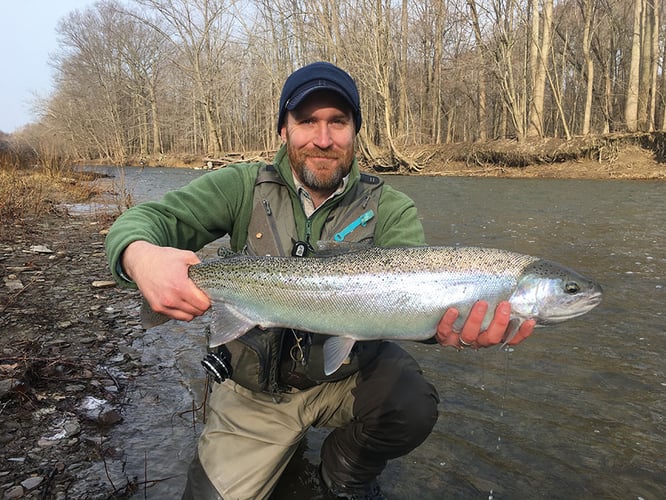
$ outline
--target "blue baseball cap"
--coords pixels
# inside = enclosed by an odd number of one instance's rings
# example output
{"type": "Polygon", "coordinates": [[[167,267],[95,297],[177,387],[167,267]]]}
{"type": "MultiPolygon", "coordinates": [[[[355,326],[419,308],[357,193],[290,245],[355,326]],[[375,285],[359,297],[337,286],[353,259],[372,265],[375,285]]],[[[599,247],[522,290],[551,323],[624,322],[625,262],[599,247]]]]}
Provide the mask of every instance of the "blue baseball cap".
{"type": "Polygon", "coordinates": [[[357,87],[354,81],[348,73],[333,64],[326,62],[315,62],[299,69],[292,73],[285,81],[280,98],[277,126],[278,135],[280,133],[287,111],[292,111],[302,103],[306,97],[316,91],[325,90],[333,91],[340,95],[351,107],[357,134],[360,129],[362,119],[360,105],[360,99],[357,87]]]}

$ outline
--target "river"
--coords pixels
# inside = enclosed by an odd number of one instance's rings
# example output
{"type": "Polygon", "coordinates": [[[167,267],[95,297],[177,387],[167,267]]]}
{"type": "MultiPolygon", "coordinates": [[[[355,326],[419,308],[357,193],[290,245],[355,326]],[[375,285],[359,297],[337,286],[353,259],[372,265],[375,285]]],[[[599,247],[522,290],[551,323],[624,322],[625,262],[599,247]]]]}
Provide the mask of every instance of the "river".
{"type": "MultiPolygon", "coordinates": [[[[530,339],[509,352],[490,349],[476,352],[405,343],[441,393],[440,418],[428,440],[408,456],[390,462],[379,480],[387,496],[393,499],[483,498],[613,498],[656,499],[666,496],[666,332],[664,311],[666,302],[666,182],[386,176],[386,181],[415,198],[430,244],[498,247],[553,259],[598,280],[604,288],[604,302],[589,314],[557,326],[537,330],[530,339]]],[[[180,498],[186,471],[201,426],[202,411],[197,411],[195,421],[188,411],[202,403],[204,389],[200,364],[204,318],[191,324],[164,325],[143,336],[144,360],[154,368],[130,392],[124,423],[110,438],[125,450],[125,475],[149,481],[164,479],[137,495],[148,498],[180,498]]],[[[315,473],[323,431],[312,431],[300,448],[274,493],[274,498],[326,498],[318,485],[315,473]]],[[[110,168],[122,191],[130,191],[135,202],[154,199],[204,173],[196,170],[125,168],[122,175],[110,168]]]]}

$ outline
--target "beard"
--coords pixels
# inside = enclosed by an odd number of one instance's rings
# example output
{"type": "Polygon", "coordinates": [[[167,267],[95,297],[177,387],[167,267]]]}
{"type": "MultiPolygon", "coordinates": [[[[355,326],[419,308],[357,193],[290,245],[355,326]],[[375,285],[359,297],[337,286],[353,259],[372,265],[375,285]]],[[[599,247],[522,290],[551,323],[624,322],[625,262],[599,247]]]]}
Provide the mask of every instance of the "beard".
{"type": "Polygon", "coordinates": [[[297,149],[288,143],[287,150],[291,166],[300,181],[306,188],[320,192],[332,192],[336,190],[345,176],[349,174],[353,160],[353,146],[349,151],[345,151],[340,153],[315,148],[308,150],[297,149]],[[319,158],[326,158],[327,160],[320,165],[316,164],[319,158]],[[330,160],[337,160],[336,165],[332,166],[330,160]]]}

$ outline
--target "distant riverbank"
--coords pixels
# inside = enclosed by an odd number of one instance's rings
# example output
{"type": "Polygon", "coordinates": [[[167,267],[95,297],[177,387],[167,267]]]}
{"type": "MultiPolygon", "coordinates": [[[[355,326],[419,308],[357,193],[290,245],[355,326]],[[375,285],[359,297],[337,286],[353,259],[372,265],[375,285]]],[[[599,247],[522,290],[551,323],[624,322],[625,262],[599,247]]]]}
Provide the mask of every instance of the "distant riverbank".
{"type": "MultiPolygon", "coordinates": [[[[666,164],[663,156],[666,149],[665,133],[637,134],[621,134],[584,138],[578,138],[567,141],[560,139],[543,139],[520,142],[509,140],[433,145],[407,146],[401,153],[412,162],[416,169],[377,167],[377,162],[360,159],[362,170],[387,174],[484,177],[537,178],[611,179],[660,180],[666,179],[666,164]]],[[[192,155],[162,155],[126,159],[125,164],[130,166],[210,169],[221,168],[231,163],[258,161],[272,161],[275,151],[230,152],[219,156],[192,155]]],[[[387,159],[381,163],[391,164],[387,159]]],[[[86,164],[101,164],[99,161],[86,164]]]]}

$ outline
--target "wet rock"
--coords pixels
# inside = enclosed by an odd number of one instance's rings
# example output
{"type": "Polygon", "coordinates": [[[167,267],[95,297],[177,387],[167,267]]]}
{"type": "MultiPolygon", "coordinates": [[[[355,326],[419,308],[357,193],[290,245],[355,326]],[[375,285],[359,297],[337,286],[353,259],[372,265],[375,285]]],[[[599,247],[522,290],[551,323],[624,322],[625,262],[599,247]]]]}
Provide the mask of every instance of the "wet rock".
{"type": "Polygon", "coordinates": [[[127,346],[119,346],[119,351],[128,357],[132,360],[140,360],[142,355],[141,354],[137,349],[127,346]]]}
{"type": "Polygon", "coordinates": [[[30,477],[25,480],[21,482],[21,485],[24,489],[29,491],[37,487],[43,482],[44,478],[40,476],[32,476],[34,477],[30,477]]]}
{"type": "Polygon", "coordinates": [[[114,425],[124,420],[119,409],[110,404],[107,400],[94,397],[95,396],[86,396],[82,401],[79,407],[80,414],[91,421],[101,425],[114,425]]]}
{"type": "Polygon", "coordinates": [[[42,448],[53,446],[59,444],[59,442],[77,435],[81,433],[81,428],[77,418],[69,416],[58,421],[53,425],[48,434],[39,439],[37,445],[42,448]]]}
{"type": "Polygon", "coordinates": [[[97,447],[101,446],[101,445],[108,439],[101,435],[82,435],[82,440],[87,443],[91,444],[97,447]]]}
{"type": "Polygon", "coordinates": [[[116,364],[123,363],[125,360],[125,354],[123,353],[119,353],[107,359],[107,362],[112,364],[116,364]]]}

